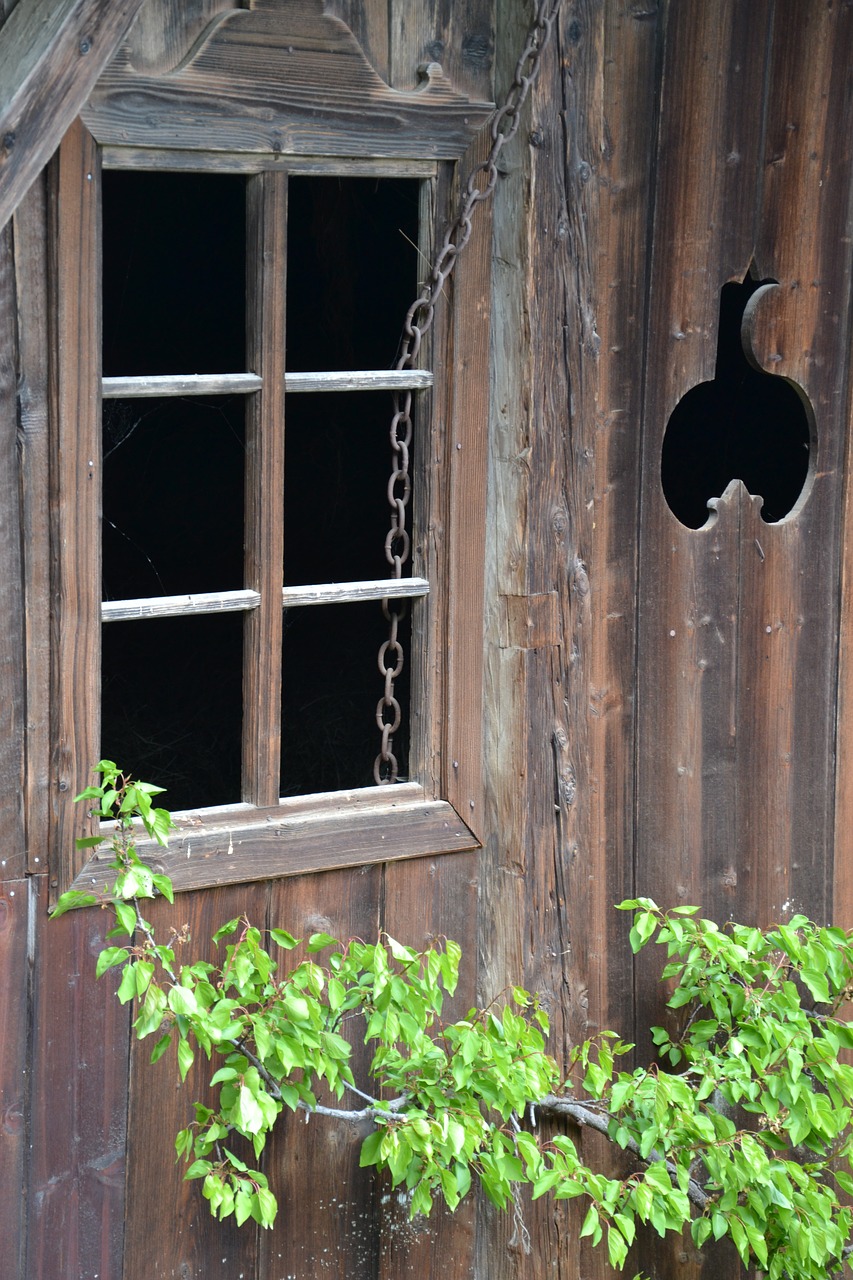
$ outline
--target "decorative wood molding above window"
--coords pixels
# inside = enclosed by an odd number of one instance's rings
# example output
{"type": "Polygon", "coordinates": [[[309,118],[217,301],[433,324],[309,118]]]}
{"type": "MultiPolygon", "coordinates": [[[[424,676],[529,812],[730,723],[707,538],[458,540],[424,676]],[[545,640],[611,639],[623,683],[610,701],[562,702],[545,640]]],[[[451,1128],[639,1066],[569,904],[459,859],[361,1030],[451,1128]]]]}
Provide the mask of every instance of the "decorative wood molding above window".
{"type": "Polygon", "coordinates": [[[322,0],[256,0],[254,7],[216,15],[175,69],[159,76],[137,70],[125,46],[101,76],[82,116],[96,140],[102,144],[213,151],[358,157],[459,158],[489,114],[492,104],[473,101],[455,90],[436,63],[424,67],[422,87],[413,92],[394,91],[377,75],[351,31],[338,19],[324,13],[322,0]]]}

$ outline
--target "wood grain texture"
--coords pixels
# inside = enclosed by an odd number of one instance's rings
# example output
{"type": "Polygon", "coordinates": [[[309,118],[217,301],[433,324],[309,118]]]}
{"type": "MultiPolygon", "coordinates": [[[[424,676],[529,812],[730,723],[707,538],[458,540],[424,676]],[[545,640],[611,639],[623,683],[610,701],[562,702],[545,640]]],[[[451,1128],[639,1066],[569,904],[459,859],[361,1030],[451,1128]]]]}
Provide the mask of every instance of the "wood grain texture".
{"type": "MultiPolygon", "coordinates": [[[[508,153],[496,198],[493,261],[493,391],[487,592],[487,842],[481,862],[481,995],[487,999],[518,977],[542,994],[552,1018],[551,1049],[560,1059],[575,1042],[604,1026],[631,1028],[632,967],[625,932],[611,905],[632,890],[634,715],[632,688],[636,631],[635,573],[641,403],[649,174],[654,145],[657,20],[607,5],[577,4],[562,14],[518,141],[508,153]]],[[[477,1274],[502,1277],[609,1274],[604,1261],[578,1244],[580,1221],[563,1205],[522,1202],[530,1252],[518,1227],[486,1207],[479,1225],[477,1274]]],[[[500,6],[498,27],[505,75],[511,75],[524,37],[523,18],[500,6]]]]}
{"type": "Polygon", "coordinates": [[[77,121],[67,135],[55,161],[50,185],[51,251],[51,321],[50,410],[53,434],[51,445],[52,642],[51,725],[51,887],[63,891],[81,864],[74,838],[84,834],[86,815],[74,810],[72,800],[89,782],[91,766],[99,759],[100,609],[101,424],[100,419],[101,335],[99,280],[100,250],[99,171],[97,151],[90,134],[77,121]]]}
{"type": "Polygon", "coordinates": [[[166,78],[135,73],[122,53],[101,78],[85,109],[86,122],[100,142],[215,150],[424,157],[458,157],[488,113],[488,105],[459,94],[437,68],[432,70],[416,92],[394,92],[377,76],[348,27],[323,12],[322,0],[288,0],[288,4],[258,3],[250,10],[233,10],[214,19],[185,61],[166,78]]]}
{"type": "Polygon", "coordinates": [[[97,1272],[100,1280],[123,1280],[122,1255],[125,1209],[125,1153],[129,1016],[113,996],[117,983],[109,978],[94,982],[94,964],[110,922],[106,912],[77,912],[55,921],[48,921],[46,877],[31,877],[33,900],[30,909],[33,926],[31,1018],[33,1027],[30,1060],[29,1134],[30,1152],[27,1187],[27,1280],[55,1280],[59,1276],[80,1280],[97,1272]]]}
{"type": "Polygon", "coordinates": [[[18,345],[18,447],[19,453],[26,682],[26,735],[24,805],[28,870],[36,873],[46,869],[49,844],[50,716],[50,525],[49,521],[48,356],[47,212],[46,183],[43,177],[33,184],[13,217],[18,345]]]}
{"type": "Polygon", "coordinates": [[[174,69],[186,55],[213,19],[218,15],[240,6],[233,0],[145,0],[134,23],[122,43],[122,54],[136,71],[163,74],[174,69]]]}
{"type": "Polygon", "coordinates": [[[814,410],[816,439],[811,488],[790,517],[764,531],[765,561],[758,563],[744,553],[749,576],[742,569],[744,621],[758,641],[749,646],[750,664],[739,676],[745,696],[744,723],[751,731],[742,767],[741,821],[749,851],[756,851],[755,879],[743,886],[752,912],[761,920],[800,910],[821,921],[849,916],[853,901],[833,903],[833,853],[843,859],[850,840],[849,814],[834,815],[836,707],[845,446],[850,420],[846,411],[850,374],[853,250],[849,232],[853,167],[850,147],[838,143],[852,135],[851,68],[853,64],[853,12],[846,6],[825,9],[802,3],[791,6],[792,21],[780,21],[786,6],[778,8],[770,63],[764,173],[755,252],[760,268],[779,281],[779,288],[762,296],[751,338],[754,356],[766,369],[801,386],[814,410]]]}
{"type": "Polygon", "coordinates": [[[259,372],[264,384],[247,403],[244,494],[245,512],[245,587],[260,594],[259,608],[247,613],[244,624],[242,800],[259,805],[274,805],[280,793],[282,652],[282,613],[280,592],[284,576],[284,440],[285,432],[284,369],[287,227],[287,180],[284,174],[267,174],[248,179],[247,193],[247,366],[259,372]]]}
{"type": "Polygon", "coordinates": [[[23,1194],[27,1156],[26,1123],[28,1091],[28,1069],[27,1054],[29,1015],[26,964],[28,913],[28,882],[22,879],[0,883],[0,973],[4,974],[0,988],[0,1237],[4,1241],[5,1267],[11,1280],[25,1280],[26,1198],[23,1194]]]}
{"type": "Polygon", "coordinates": [[[240,154],[202,150],[165,149],[141,146],[122,146],[118,144],[105,146],[102,151],[104,168],[186,171],[209,171],[212,166],[222,173],[255,173],[281,169],[291,174],[312,175],[332,174],[350,176],[393,177],[433,177],[436,170],[437,161],[404,157],[388,158],[368,156],[355,157],[312,155],[294,156],[260,152],[240,154]]]}
{"type": "MultiPolygon", "coordinates": [[[[176,891],[211,887],[423,856],[426,850],[438,855],[476,848],[478,841],[448,803],[438,801],[349,810],[340,807],[330,815],[280,817],[275,809],[262,812],[252,821],[239,811],[230,822],[220,816],[214,828],[201,824],[184,835],[171,840],[169,849],[149,856],[142,841],[139,853],[171,877],[176,891]]],[[[92,858],[74,881],[74,888],[94,893],[112,880],[107,854],[92,858]]]]}
{"type": "Polygon", "coordinates": [[[55,150],[142,5],[142,0],[20,0],[0,32],[0,82],[4,89],[0,120],[0,227],[7,221],[31,184],[55,150]]]}
{"type": "MultiPolygon", "coordinates": [[[[446,629],[443,641],[446,686],[445,740],[442,758],[442,792],[476,833],[483,828],[484,812],[481,741],[482,733],[484,560],[486,532],[486,494],[488,447],[491,209],[483,203],[478,209],[464,254],[458,258],[453,285],[452,341],[449,370],[452,401],[449,433],[446,442],[447,481],[445,487],[447,540],[446,579],[446,629]]],[[[486,157],[485,138],[466,158],[465,173],[486,157]]]]}
{"type": "Polygon", "coordinates": [[[20,528],[21,518],[18,443],[17,390],[17,330],[15,274],[12,229],[9,225],[0,232],[0,784],[3,796],[0,808],[0,880],[20,878],[25,869],[24,784],[24,631],[25,627],[20,528]]]}
{"type": "MultiPolygon", "coordinates": [[[[388,864],[385,868],[381,927],[391,936],[420,950],[436,938],[452,938],[462,947],[459,987],[453,999],[446,1001],[441,1014],[444,1021],[464,1017],[477,999],[478,874],[479,854],[473,852],[442,859],[422,858],[403,866],[388,864]]],[[[472,1192],[451,1215],[438,1197],[431,1218],[409,1221],[407,1199],[392,1191],[384,1179],[377,1189],[377,1212],[381,1225],[381,1241],[376,1280],[397,1280],[412,1274],[427,1280],[467,1280],[475,1274],[477,1221],[477,1196],[472,1192]]]]}
{"type": "Polygon", "coordinates": [[[438,63],[455,87],[476,97],[492,98],[491,85],[494,75],[494,0],[465,0],[449,4],[440,0],[432,0],[414,5],[403,0],[393,0],[389,25],[390,45],[390,82],[397,88],[413,88],[417,85],[418,67],[430,63],[438,63]]]}
{"type": "MultiPolygon", "coordinates": [[[[279,1218],[272,1232],[262,1232],[260,1276],[320,1276],[335,1280],[375,1275],[379,1243],[372,1171],[359,1168],[360,1145],[370,1128],[362,1123],[350,1126],[322,1116],[287,1115],[266,1148],[263,1167],[280,1202],[279,1218]]],[[[353,936],[373,942],[379,934],[382,870],[379,866],[280,881],[270,886],[269,925],[286,929],[301,939],[323,931],[344,942],[353,936]]],[[[358,1022],[352,1022],[346,1034],[352,1036],[354,1073],[359,1087],[371,1090],[366,1071],[371,1052],[363,1044],[358,1022]]],[[[364,1103],[347,1093],[340,1102],[325,1094],[321,1100],[332,1106],[357,1108],[364,1103]]],[[[286,954],[287,968],[303,957],[303,951],[286,954]]],[[[323,964],[326,952],[316,957],[323,964]]]]}
{"type": "MultiPolygon", "coordinates": [[[[233,1216],[221,1224],[212,1218],[199,1181],[184,1182],[185,1164],[175,1162],[174,1135],[193,1120],[195,1099],[210,1105],[216,1093],[207,1087],[216,1066],[200,1052],[182,1087],[179,1082],[174,1045],[154,1066],[149,1062],[153,1040],[131,1040],[127,1138],[127,1216],[121,1280],[201,1280],[217,1270],[224,1276],[257,1277],[258,1230],[251,1221],[238,1229],[233,1216]]],[[[210,942],[213,933],[227,920],[243,914],[263,928],[267,912],[267,885],[250,885],[202,893],[179,899],[173,908],[162,898],[145,910],[158,936],[187,924],[191,935],[192,959],[221,960],[224,953],[210,942]]],[[[241,1141],[234,1139],[239,1155],[246,1156],[241,1141]]]]}

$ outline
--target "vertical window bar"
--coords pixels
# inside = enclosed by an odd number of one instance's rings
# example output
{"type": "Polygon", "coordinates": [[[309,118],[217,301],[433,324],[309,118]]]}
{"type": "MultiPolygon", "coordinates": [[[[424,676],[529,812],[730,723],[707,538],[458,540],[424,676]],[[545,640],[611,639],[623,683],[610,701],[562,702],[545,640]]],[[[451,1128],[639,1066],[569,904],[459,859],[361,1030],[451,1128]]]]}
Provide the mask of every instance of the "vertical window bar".
{"type": "Polygon", "coordinates": [[[101,296],[93,284],[100,279],[100,169],[98,148],[88,131],[78,120],[67,133],[51,170],[51,276],[55,330],[50,341],[55,363],[51,379],[51,414],[57,426],[51,460],[51,487],[57,497],[52,515],[53,594],[52,623],[52,675],[51,846],[57,861],[51,865],[54,884],[68,885],[87,857],[75,849],[75,839],[94,830],[83,805],[71,806],[70,797],[91,782],[91,768],[98,758],[100,712],[98,696],[100,669],[100,515],[101,473],[100,396],[101,374],[101,296]]]}
{"type": "Polygon", "coordinates": [[[285,288],[287,176],[274,171],[249,178],[247,186],[247,369],[263,377],[263,388],[248,397],[246,443],[246,588],[260,593],[260,605],[246,615],[244,641],[243,801],[262,806],[276,805],[279,794],[281,722],[281,669],[283,553],[285,288]]]}

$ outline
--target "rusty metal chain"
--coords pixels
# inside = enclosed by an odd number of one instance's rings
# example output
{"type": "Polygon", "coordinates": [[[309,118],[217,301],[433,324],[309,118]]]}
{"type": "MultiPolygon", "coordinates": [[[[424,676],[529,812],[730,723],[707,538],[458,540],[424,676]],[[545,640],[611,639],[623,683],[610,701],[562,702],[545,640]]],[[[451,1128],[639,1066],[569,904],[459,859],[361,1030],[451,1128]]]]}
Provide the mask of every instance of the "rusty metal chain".
{"type": "MultiPolygon", "coordinates": [[[[490,125],[491,146],[487,158],[472,170],[464,187],[459,212],[447,232],[424,285],[406,314],[396,370],[415,369],[423,339],[433,323],[437,301],[472,233],[472,215],[476,205],[492,196],[498,180],[497,158],[519,129],[523,106],[538,75],[561,0],[538,0],[533,21],[504,103],[492,114],[490,125]]],[[[394,578],[400,579],[411,550],[411,538],[405,522],[411,494],[409,465],[413,426],[411,414],[412,394],[410,390],[394,395],[394,413],[390,430],[392,469],[387,489],[391,515],[390,527],[385,542],[385,554],[394,578]]],[[[395,693],[395,682],[404,667],[404,653],[398,637],[399,624],[404,615],[405,603],[387,596],[381,603],[389,628],[388,638],[379,649],[378,665],[385,687],[376,709],[376,722],[381,734],[381,747],[374,764],[374,780],[379,785],[397,782],[398,763],[393,751],[393,737],[402,722],[402,711],[395,693]]]]}

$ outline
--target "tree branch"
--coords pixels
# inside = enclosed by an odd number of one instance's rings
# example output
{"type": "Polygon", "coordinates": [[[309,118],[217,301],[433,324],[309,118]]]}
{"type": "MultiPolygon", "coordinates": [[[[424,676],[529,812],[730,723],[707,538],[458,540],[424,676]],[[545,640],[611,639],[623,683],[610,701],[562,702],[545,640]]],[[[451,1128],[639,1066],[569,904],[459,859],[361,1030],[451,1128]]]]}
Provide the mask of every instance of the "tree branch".
{"type": "MultiPolygon", "coordinates": [[[[601,1133],[611,1141],[609,1133],[609,1117],[601,1114],[589,1107],[570,1098],[549,1095],[537,1105],[537,1110],[547,1115],[559,1116],[567,1116],[580,1125],[591,1128],[601,1133]]],[[[677,1166],[671,1161],[667,1160],[657,1151],[652,1150],[646,1160],[641,1156],[639,1146],[633,1139],[629,1138],[625,1148],[630,1151],[645,1165],[663,1161],[675,1185],[678,1173],[677,1166]]],[[[690,1178],[688,1182],[687,1191],[688,1198],[700,1211],[704,1211],[710,1198],[695,1180],[690,1178]]]]}

